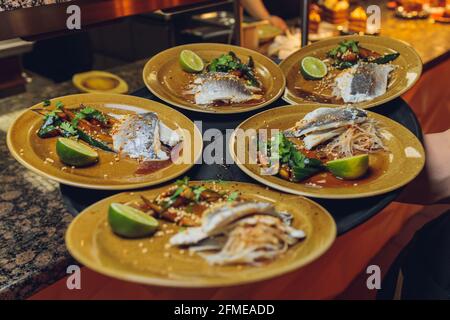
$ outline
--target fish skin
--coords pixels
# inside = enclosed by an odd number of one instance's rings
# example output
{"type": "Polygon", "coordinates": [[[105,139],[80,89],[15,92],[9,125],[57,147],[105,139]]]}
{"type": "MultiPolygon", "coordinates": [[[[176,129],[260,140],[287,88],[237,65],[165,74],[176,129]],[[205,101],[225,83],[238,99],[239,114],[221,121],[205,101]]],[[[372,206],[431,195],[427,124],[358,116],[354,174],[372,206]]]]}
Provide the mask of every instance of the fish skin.
{"type": "Polygon", "coordinates": [[[219,72],[212,72],[204,74],[197,75],[190,89],[185,93],[194,94],[195,103],[199,105],[210,105],[217,102],[234,103],[240,103],[260,99],[263,97],[256,93],[261,91],[259,88],[246,86],[243,80],[236,76],[231,74],[219,72]]]}
{"type": "Polygon", "coordinates": [[[288,136],[299,137],[314,132],[335,129],[345,126],[364,122],[367,118],[367,114],[364,110],[352,107],[342,107],[340,108],[319,108],[309,113],[292,128],[285,131],[288,136]]]}
{"type": "Polygon", "coordinates": [[[167,154],[161,150],[160,131],[160,121],[156,113],[152,112],[140,114],[131,114],[122,118],[117,125],[115,125],[112,131],[113,145],[113,149],[120,154],[128,156],[131,158],[137,158],[145,161],[152,160],[166,160],[169,158],[167,154]]]}
{"type": "Polygon", "coordinates": [[[365,101],[369,101],[385,93],[388,85],[388,79],[390,72],[394,70],[394,66],[390,64],[362,63],[358,63],[335,78],[335,86],[332,94],[339,98],[342,98],[345,103],[357,103],[365,101]]]}

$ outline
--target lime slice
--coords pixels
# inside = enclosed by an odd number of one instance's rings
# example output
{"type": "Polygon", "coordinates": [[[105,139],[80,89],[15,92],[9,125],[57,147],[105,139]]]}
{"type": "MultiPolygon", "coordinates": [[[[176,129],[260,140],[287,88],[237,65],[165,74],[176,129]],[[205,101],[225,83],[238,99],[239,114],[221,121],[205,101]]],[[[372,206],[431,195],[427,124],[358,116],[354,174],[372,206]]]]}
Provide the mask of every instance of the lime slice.
{"type": "Polygon", "coordinates": [[[321,79],[326,76],[327,72],[328,72],[326,64],[324,62],[317,58],[308,56],[302,59],[300,68],[302,73],[306,80],[307,79],[316,80],[321,79]]]}
{"type": "Polygon", "coordinates": [[[159,224],[156,219],[135,208],[119,203],[113,203],[109,206],[108,217],[108,221],[114,233],[127,238],[137,238],[152,235],[157,229],[159,224]]]}
{"type": "Polygon", "coordinates": [[[336,176],[347,180],[351,180],[359,178],[363,176],[367,171],[369,167],[369,158],[368,154],[359,155],[330,161],[326,162],[326,166],[331,173],[336,176]]]}
{"type": "Polygon", "coordinates": [[[180,52],[179,60],[180,64],[183,70],[187,72],[192,73],[200,72],[204,69],[204,65],[203,61],[197,54],[190,50],[184,50],[180,52]]]}
{"type": "Polygon", "coordinates": [[[98,161],[98,153],[93,149],[75,140],[67,138],[58,138],[56,145],[56,151],[62,162],[69,165],[79,167],[90,165],[98,161]]]}

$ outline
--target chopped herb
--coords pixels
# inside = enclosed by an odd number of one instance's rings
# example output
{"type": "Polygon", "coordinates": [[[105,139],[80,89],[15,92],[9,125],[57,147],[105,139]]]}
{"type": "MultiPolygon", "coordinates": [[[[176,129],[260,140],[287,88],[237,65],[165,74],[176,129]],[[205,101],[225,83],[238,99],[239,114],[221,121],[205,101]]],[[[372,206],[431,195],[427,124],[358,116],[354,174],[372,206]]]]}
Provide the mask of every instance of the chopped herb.
{"type": "Polygon", "coordinates": [[[71,120],[73,126],[77,127],[78,125],[79,120],[84,119],[86,117],[84,113],[80,112],[78,112],[74,115],[76,116],[72,119],[72,122],[71,120]]]}
{"type": "Polygon", "coordinates": [[[241,72],[242,76],[248,81],[250,85],[258,87],[261,86],[254,73],[254,62],[252,57],[250,56],[247,64],[243,63],[236,55],[234,52],[231,51],[227,54],[223,54],[219,57],[212,60],[210,64],[206,67],[209,72],[227,72],[237,71],[241,72]]]}
{"type": "Polygon", "coordinates": [[[181,186],[177,188],[170,198],[172,200],[176,200],[181,193],[183,192],[184,188],[185,187],[181,186]]]}
{"type": "Polygon", "coordinates": [[[293,142],[288,139],[281,133],[280,134],[276,135],[270,145],[271,155],[271,160],[280,161],[281,164],[285,164],[289,166],[293,174],[292,179],[294,181],[299,181],[304,179],[324,169],[320,160],[312,158],[309,158],[299,151],[293,142]]]}
{"type": "Polygon", "coordinates": [[[43,123],[40,128],[37,134],[41,138],[45,138],[54,136],[58,129],[59,124],[61,123],[61,119],[57,116],[58,111],[57,110],[53,110],[45,115],[43,121],[43,123]]]}
{"type": "Polygon", "coordinates": [[[58,110],[64,107],[64,105],[61,101],[57,101],[55,105],[56,109],[58,109],[58,110]]]}
{"type": "Polygon", "coordinates": [[[76,136],[78,132],[77,133],[77,129],[70,123],[68,122],[64,122],[59,125],[60,129],[64,131],[66,137],[67,136],[76,136]]]}
{"type": "Polygon", "coordinates": [[[108,123],[107,122],[107,119],[105,115],[101,112],[100,111],[88,106],[87,106],[80,110],[80,112],[88,119],[94,119],[104,124],[108,123]]]}
{"type": "Polygon", "coordinates": [[[105,115],[101,112],[91,107],[87,106],[75,113],[75,116],[73,120],[72,118],[72,125],[77,126],[79,121],[83,119],[94,119],[104,124],[108,123],[107,122],[107,119],[105,115]]]}
{"type": "Polygon", "coordinates": [[[188,179],[190,178],[186,176],[182,179],[180,179],[175,182],[176,185],[180,186],[184,186],[188,185],[190,179],[188,179]]]}
{"type": "Polygon", "coordinates": [[[227,201],[230,202],[235,201],[238,197],[240,193],[236,191],[235,191],[231,193],[230,193],[227,198],[227,201]]]}
{"type": "Polygon", "coordinates": [[[197,202],[199,202],[201,195],[202,192],[206,190],[206,188],[202,186],[198,186],[200,187],[193,188],[193,192],[195,196],[194,199],[197,202]]]}
{"type": "Polygon", "coordinates": [[[43,106],[46,107],[50,106],[51,104],[50,100],[47,99],[43,101],[43,106]]]}

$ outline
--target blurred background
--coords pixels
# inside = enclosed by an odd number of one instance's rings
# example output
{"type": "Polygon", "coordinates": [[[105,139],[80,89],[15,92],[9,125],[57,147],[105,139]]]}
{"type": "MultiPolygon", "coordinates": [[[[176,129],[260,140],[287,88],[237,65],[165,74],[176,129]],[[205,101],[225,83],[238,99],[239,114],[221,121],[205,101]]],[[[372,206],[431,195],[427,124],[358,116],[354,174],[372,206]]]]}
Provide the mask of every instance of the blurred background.
{"type": "MultiPolygon", "coordinates": [[[[24,1],[2,0],[0,4],[0,77],[0,96],[4,97],[47,85],[70,81],[75,74],[93,70],[110,70],[121,73],[120,67],[134,63],[137,70],[151,56],[167,48],[185,43],[202,42],[234,43],[259,51],[276,59],[283,59],[301,46],[301,18],[305,4],[309,2],[307,13],[309,29],[307,41],[314,41],[338,35],[355,33],[378,34],[395,37],[411,43],[426,61],[448,53],[450,9],[448,0],[355,1],[333,0],[306,1],[302,0],[172,0],[134,1],[94,0],[90,1],[50,0],[32,0],[24,1]],[[81,7],[81,30],[68,30],[66,27],[68,1],[81,7]],[[381,29],[368,22],[367,7],[375,4],[381,8],[381,29]],[[422,40],[434,35],[438,36],[444,44],[438,45],[440,51],[433,55],[422,40]]],[[[133,74],[129,88],[134,89],[134,78],[133,74]]]]}

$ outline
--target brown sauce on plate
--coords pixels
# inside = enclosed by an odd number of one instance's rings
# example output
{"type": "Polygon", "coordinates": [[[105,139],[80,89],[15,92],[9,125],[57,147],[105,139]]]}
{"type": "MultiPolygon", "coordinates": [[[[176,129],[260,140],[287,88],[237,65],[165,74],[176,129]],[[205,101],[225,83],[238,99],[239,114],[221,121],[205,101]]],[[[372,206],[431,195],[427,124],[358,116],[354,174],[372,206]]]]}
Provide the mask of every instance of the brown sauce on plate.
{"type": "Polygon", "coordinates": [[[164,160],[158,161],[159,160],[153,161],[145,161],[139,164],[136,170],[136,174],[147,174],[155,172],[164,168],[168,167],[172,162],[169,158],[168,160],[164,160]]]}
{"type": "MultiPolygon", "coordinates": [[[[363,177],[353,180],[346,180],[336,177],[331,172],[321,172],[302,181],[300,183],[314,187],[340,188],[341,187],[350,187],[362,184],[370,183],[378,178],[387,171],[389,159],[389,152],[382,151],[369,154],[369,168],[367,172],[363,177]]],[[[309,158],[315,158],[320,160],[324,163],[333,159],[328,159],[318,154],[317,150],[309,150],[301,149],[300,151],[309,158]]],[[[296,139],[289,139],[298,146],[302,144],[296,139]]]]}

